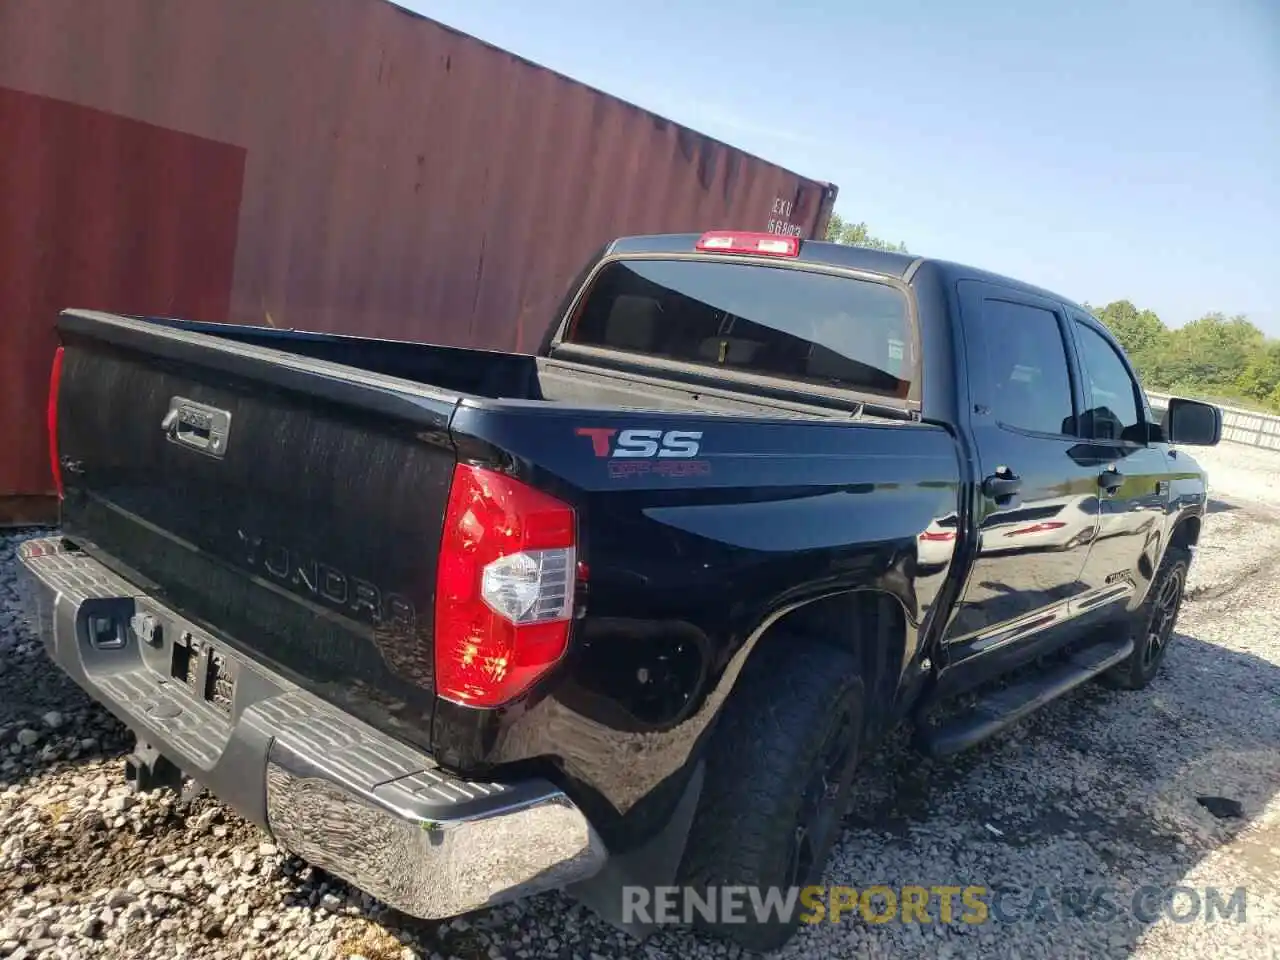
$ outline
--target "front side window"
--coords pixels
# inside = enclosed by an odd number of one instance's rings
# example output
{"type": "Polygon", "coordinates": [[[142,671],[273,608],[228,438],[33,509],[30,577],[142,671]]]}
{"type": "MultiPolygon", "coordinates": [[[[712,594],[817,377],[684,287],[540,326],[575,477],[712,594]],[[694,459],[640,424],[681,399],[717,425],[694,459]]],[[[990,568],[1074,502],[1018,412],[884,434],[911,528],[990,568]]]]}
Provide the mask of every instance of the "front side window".
{"type": "Polygon", "coordinates": [[[1077,321],[1075,325],[1089,407],[1083,418],[1090,431],[1088,435],[1095,439],[1142,442],[1142,417],[1139,410],[1137,385],[1116,350],[1103,336],[1086,324],[1077,321]]]}
{"type": "Polygon", "coordinates": [[[779,377],[905,400],[911,390],[914,365],[906,296],[890,284],[790,268],[700,260],[627,260],[607,264],[596,277],[566,335],[565,343],[606,348],[709,367],[779,377]]]}

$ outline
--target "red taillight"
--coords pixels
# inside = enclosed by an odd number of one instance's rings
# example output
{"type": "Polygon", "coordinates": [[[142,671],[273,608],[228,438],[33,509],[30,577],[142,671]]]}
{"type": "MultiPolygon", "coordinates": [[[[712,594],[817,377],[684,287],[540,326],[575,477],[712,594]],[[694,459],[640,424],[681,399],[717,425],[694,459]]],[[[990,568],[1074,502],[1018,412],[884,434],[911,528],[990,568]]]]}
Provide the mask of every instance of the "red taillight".
{"type": "Polygon", "coordinates": [[[438,565],[435,610],[436,694],[449,701],[479,707],[495,707],[511,701],[559,661],[567,648],[577,575],[575,514],[571,507],[506,475],[459,463],[455,468],[447,506],[438,565]]]}
{"type": "Polygon", "coordinates": [[[56,349],[51,369],[47,411],[47,426],[52,474],[56,492],[59,498],[63,498],[63,485],[58,443],[58,405],[64,348],[60,346],[56,349]]]}
{"type": "Polygon", "coordinates": [[[733,253],[783,257],[798,257],[800,248],[800,238],[796,236],[749,232],[714,231],[703,234],[696,245],[696,250],[703,252],[733,253]]]}

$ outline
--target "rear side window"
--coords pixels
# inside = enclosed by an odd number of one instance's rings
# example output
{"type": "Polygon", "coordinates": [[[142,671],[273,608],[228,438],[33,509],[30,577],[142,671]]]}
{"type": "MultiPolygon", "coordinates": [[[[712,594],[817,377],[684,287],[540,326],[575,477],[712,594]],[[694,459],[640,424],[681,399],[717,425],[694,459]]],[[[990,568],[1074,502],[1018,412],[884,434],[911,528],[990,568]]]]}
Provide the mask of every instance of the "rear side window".
{"type": "Polygon", "coordinates": [[[890,397],[907,398],[912,384],[912,348],[906,298],[900,290],[887,284],[789,268],[693,260],[637,260],[609,263],[597,276],[569,330],[564,342],[612,349],[717,368],[781,377],[890,397]]]}
{"type": "Polygon", "coordinates": [[[1076,431],[1072,390],[1065,346],[1057,317],[1052,311],[1017,302],[989,299],[983,303],[983,331],[987,346],[993,416],[1003,425],[1040,433],[1075,435],[1076,431]]]}
{"type": "Polygon", "coordinates": [[[1137,386],[1117,352],[1100,334],[1085,324],[1076,321],[1077,339],[1090,406],[1083,416],[1091,438],[1106,440],[1122,440],[1140,442],[1142,435],[1137,386]]]}

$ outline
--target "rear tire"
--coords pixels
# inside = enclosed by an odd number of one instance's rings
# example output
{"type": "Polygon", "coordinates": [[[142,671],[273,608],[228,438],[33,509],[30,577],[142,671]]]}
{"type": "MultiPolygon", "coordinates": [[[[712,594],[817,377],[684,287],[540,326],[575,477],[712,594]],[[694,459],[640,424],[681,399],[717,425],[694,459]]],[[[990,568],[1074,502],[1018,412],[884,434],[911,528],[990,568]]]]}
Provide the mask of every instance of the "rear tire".
{"type": "Polygon", "coordinates": [[[1190,562],[1190,553],[1184,547],[1169,547],[1163,559],[1142,606],[1132,616],[1130,620],[1134,650],[1128,659],[1104,674],[1103,679],[1108,685],[1122,689],[1138,690],[1146,687],[1155,677],[1171,643],[1182,601],[1190,562]]]}
{"type": "MultiPolygon", "coordinates": [[[[719,722],[707,752],[707,776],[686,847],[678,882],[704,896],[709,888],[732,886],[758,887],[762,897],[774,886],[786,897],[788,888],[818,883],[842,824],[860,748],[863,722],[863,689],[856,658],[850,652],[789,637],[775,637],[751,658],[719,722]]],[[[711,923],[696,919],[697,927],[753,951],[765,952],[779,948],[792,937],[804,907],[797,903],[790,922],[758,921],[748,899],[745,923],[711,923]]]]}

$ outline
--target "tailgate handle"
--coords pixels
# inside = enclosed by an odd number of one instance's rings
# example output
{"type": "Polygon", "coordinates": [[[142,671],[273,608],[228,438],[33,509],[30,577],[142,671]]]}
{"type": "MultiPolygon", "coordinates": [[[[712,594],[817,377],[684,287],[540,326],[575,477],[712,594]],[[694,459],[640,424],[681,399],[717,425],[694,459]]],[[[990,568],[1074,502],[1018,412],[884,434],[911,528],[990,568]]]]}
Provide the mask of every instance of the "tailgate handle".
{"type": "Polygon", "coordinates": [[[171,399],[167,413],[161,422],[161,427],[169,440],[210,456],[220,458],[225,454],[229,437],[231,414],[227,411],[176,396],[171,399]]]}

